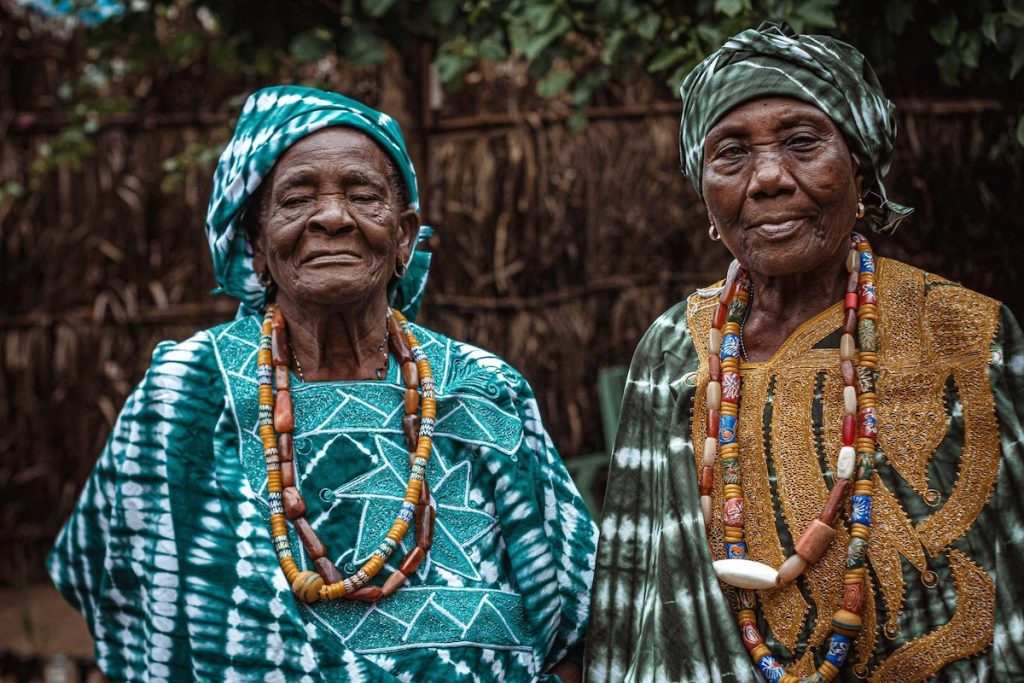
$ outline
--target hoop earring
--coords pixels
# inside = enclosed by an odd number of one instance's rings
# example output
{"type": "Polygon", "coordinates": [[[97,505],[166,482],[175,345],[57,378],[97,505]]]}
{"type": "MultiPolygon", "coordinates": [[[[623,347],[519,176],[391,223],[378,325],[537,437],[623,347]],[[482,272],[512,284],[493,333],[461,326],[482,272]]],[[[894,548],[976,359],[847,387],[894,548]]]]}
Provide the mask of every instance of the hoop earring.
{"type": "Polygon", "coordinates": [[[721,237],[713,220],[712,222],[711,220],[708,232],[709,238],[713,241],[720,241],[721,237]]]}
{"type": "Polygon", "coordinates": [[[857,207],[856,218],[860,219],[864,218],[866,212],[864,202],[858,199],[857,207]]]}
{"type": "Polygon", "coordinates": [[[408,268],[404,263],[399,263],[396,267],[394,272],[394,276],[399,280],[404,279],[408,272],[408,268]]]}
{"type": "Polygon", "coordinates": [[[269,289],[274,285],[274,282],[272,276],[268,270],[264,270],[259,276],[259,280],[260,284],[269,289]]]}

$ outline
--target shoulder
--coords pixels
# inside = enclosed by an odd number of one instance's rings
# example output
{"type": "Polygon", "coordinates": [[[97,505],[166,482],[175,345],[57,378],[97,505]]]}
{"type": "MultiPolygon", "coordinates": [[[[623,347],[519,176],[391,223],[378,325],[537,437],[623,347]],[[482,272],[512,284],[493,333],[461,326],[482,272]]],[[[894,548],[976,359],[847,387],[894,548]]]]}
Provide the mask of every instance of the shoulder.
{"type": "Polygon", "coordinates": [[[432,366],[437,390],[440,395],[460,393],[477,393],[492,399],[507,396],[514,399],[520,392],[531,393],[528,384],[519,371],[493,352],[462,341],[457,340],[418,324],[410,324],[411,328],[432,366]]]}
{"type": "Polygon", "coordinates": [[[222,382],[218,367],[212,330],[203,330],[182,341],[162,341],[154,348],[150,365],[144,377],[131,398],[149,403],[207,402],[210,397],[211,390],[222,382]]]}
{"type": "Polygon", "coordinates": [[[880,258],[879,263],[879,275],[878,281],[880,311],[894,316],[910,325],[919,325],[925,342],[933,353],[944,356],[986,349],[998,330],[1002,305],[998,301],[941,276],[933,274],[893,259],[880,258]]]}

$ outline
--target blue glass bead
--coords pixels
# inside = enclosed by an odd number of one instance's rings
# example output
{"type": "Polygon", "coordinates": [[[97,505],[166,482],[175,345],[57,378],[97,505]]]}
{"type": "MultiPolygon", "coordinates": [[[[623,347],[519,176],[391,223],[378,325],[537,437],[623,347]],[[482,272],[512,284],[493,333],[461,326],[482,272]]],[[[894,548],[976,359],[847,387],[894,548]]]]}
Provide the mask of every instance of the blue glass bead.
{"type": "Polygon", "coordinates": [[[872,500],[870,495],[851,495],[852,511],[851,522],[867,525],[871,525],[871,514],[872,500]]]}
{"type": "Polygon", "coordinates": [[[783,667],[772,655],[766,655],[756,662],[762,674],[769,683],[776,683],[781,680],[785,672],[783,667]]]}
{"type": "Polygon", "coordinates": [[[860,254],[860,273],[875,273],[875,266],[873,256],[870,252],[862,251],[860,254]]]}
{"type": "Polygon", "coordinates": [[[736,442],[737,435],[736,432],[737,416],[729,415],[721,415],[719,418],[719,444],[724,445],[736,442]]]}
{"type": "Polygon", "coordinates": [[[841,668],[850,648],[851,639],[838,633],[833,633],[830,641],[825,659],[836,667],[841,668]]]}
{"type": "Polygon", "coordinates": [[[739,358],[740,354],[740,342],[739,338],[736,334],[730,333],[725,335],[724,335],[721,347],[720,357],[723,361],[728,358],[739,358]]]}
{"type": "Polygon", "coordinates": [[[745,542],[725,542],[726,559],[747,559],[747,550],[745,542]]]}

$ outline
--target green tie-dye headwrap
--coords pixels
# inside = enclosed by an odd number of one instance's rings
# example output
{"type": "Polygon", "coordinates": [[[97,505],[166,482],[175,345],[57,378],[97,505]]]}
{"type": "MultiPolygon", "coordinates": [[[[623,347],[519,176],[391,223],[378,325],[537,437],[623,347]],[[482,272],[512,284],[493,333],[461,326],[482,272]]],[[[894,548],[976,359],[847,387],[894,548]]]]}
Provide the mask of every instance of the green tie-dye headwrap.
{"type": "Polygon", "coordinates": [[[701,178],[706,134],[726,113],[746,101],[767,96],[789,96],[816,106],[828,115],[842,132],[864,177],[866,196],[866,219],[875,230],[893,230],[913,210],[888,200],[882,180],[888,170],[896,131],[892,104],[884,95],[874,71],[859,51],[847,43],[825,36],[795,34],[789,26],[764,23],[756,30],[746,30],[729,39],[723,46],[700,63],[685,79],[680,89],[683,106],[680,130],[680,148],[683,171],[702,197],[701,178]]]}
{"type": "MultiPolygon", "coordinates": [[[[245,103],[232,139],[220,157],[213,179],[213,187],[205,225],[220,291],[242,300],[241,316],[264,308],[266,292],[253,268],[252,250],[241,222],[246,202],[286,149],[302,138],[328,126],[345,126],[361,131],[372,139],[389,155],[401,176],[409,201],[409,208],[418,212],[419,206],[415,172],[398,124],[389,116],[339,94],[299,86],[277,86],[256,91],[245,103]]],[[[388,291],[390,305],[412,320],[416,315],[426,283],[430,262],[430,253],[414,250],[407,265],[409,271],[403,279],[392,278],[388,291]]],[[[432,230],[424,225],[420,230],[417,242],[426,239],[432,230]]]]}

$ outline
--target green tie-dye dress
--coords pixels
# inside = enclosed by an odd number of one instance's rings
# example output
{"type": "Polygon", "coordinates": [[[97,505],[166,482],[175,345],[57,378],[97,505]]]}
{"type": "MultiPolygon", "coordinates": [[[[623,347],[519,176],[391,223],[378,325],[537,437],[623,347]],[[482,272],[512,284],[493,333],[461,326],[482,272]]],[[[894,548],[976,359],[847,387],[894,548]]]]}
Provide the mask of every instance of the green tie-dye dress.
{"type": "MultiPolygon", "coordinates": [[[[149,372],[127,401],[75,511],[50,554],[49,570],[60,591],[83,613],[95,636],[97,663],[111,680],[430,681],[554,680],[544,672],[580,645],[587,621],[597,531],[540,420],[533,391],[515,370],[491,354],[414,325],[437,379],[438,415],[428,476],[438,512],[432,550],[405,588],[374,605],[348,601],[297,603],[279,568],[269,534],[265,463],[257,431],[256,353],[260,319],[247,316],[180,342],[158,345],[149,372]]],[[[387,531],[402,499],[409,466],[401,426],[404,386],[393,361],[384,380],[304,383],[294,377],[296,465],[310,520],[339,569],[349,574],[364,562],[387,531]]],[[[311,568],[309,557],[300,552],[300,569],[311,568]]]]}
{"type": "MultiPolygon", "coordinates": [[[[901,263],[880,258],[876,279],[879,295],[878,462],[862,629],[837,680],[897,683],[931,680],[965,683],[1024,680],[1024,464],[1024,337],[1012,315],[995,301],[901,263]]],[[[588,682],[763,681],[741,641],[729,595],[717,581],[710,562],[723,556],[721,513],[705,532],[699,501],[695,444],[704,442],[704,388],[708,382],[707,335],[718,292],[707,292],[671,308],[654,324],[637,349],[627,383],[603,516],[587,655],[588,682]]],[[[742,363],[743,385],[738,434],[744,486],[745,530],[751,558],[777,567],[793,550],[793,542],[819,513],[831,487],[841,439],[843,400],[837,348],[844,320],[841,301],[799,327],[768,362],[742,363]]],[[[806,677],[821,661],[824,640],[841,600],[849,511],[842,512],[831,549],[793,585],[758,592],[759,625],[768,645],[793,674],[806,677]]],[[[716,471],[712,511],[721,510],[721,473],[716,471]]]]}

